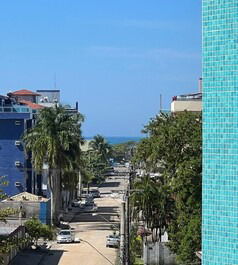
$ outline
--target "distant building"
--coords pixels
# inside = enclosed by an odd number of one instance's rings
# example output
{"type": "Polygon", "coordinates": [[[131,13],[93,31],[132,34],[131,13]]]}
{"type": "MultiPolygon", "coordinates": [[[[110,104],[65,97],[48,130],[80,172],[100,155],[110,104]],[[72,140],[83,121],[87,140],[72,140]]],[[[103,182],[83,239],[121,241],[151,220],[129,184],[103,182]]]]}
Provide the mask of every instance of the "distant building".
{"type": "Polygon", "coordinates": [[[22,100],[29,102],[36,103],[37,96],[40,96],[40,94],[33,92],[29,90],[23,89],[24,90],[20,90],[13,92],[9,92],[8,95],[9,97],[14,98],[19,102],[22,100]]]}
{"type": "MultiPolygon", "coordinates": [[[[26,89],[7,93],[7,96],[0,95],[0,176],[4,176],[6,181],[8,181],[8,185],[3,187],[4,192],[9,196],[12,196],[25,191],[35,194],[50,197],[48,185],[48,165],[43,165],[43,174],[37,174],[32,167],[30,154],[25,155],[23,144],[21,140],[23,135],[26,130],[33,127],[36,121],[37,114],[39,110],[45,107],[53,107],[60,104],[60,90],[38,90],[35,92],[26,89]]],[[[68,112],[73,114],[78,112],[78,103],[76,103],[75,109],[68,105],[64,106],[67,111],[68,112]]]]}
{"type": "Polygon", "coordinates": [[[202,111],[202,78],[199,78],[198,83],[198,91],[197,93],[185,94],[177,96],[174,96],[172,99],[171,108],[171,112],[179,112],[183,111],[200,112],[202,111]]]}
{"type": "Polygon", "coordinates": [[[187,94],[176,96],[175,95],[172,99],[171,108],[171,112],[179,112],[187,110],[187,111],[196,112],[201,112],[202,110],[202,93],[196,93],[192,94],[187,94]]]}
{"type": "Polygon", "coordinates": [[[28,90],[21,90],[15,92],[9,93],[8,96],[0,96],[0,176],[4,176],[6,181],[8,181],[8,185],[4,186],[3,189],[7,195],[11,196],[24,191],[36,193],[40,192],[39,180],[32,170],[30,158],[25,155],[21,138],[25,130],[32,127],[35,121],[37,111],[43,107],[35,103],[37,94],[28,90]]]}

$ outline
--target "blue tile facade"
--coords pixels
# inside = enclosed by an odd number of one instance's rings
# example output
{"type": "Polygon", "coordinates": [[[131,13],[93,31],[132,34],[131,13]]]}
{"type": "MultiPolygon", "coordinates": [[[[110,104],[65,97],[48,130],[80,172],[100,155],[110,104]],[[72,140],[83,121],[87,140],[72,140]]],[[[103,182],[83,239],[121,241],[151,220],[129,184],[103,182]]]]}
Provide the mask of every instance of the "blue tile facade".
{"type": "Polygon", "coordinates": [[[202,247],[203,265],[238,265],[238,0],[203,0],[202,15],[203,13],[203,210],[202,233],[202,247]]]}
{"type": "Polygon", "coordinates": [[[30,113],[0,113],[0,176],[5,176],[4,180],[8,182],[8,185],[1,187],[8,196],[11,196],[24,191],[29,191],[30,187],[26,187],[29,182],[28,180],[31,176],[31,171],[27,172],[26,168],[26,159],[22,143],[16,146],[15,141],[21,140],[21,138],[26,127],[27,122],[31,117],[30,113]],[[15,162],[20,162],[20,164],[16,166],[15,162]]]}

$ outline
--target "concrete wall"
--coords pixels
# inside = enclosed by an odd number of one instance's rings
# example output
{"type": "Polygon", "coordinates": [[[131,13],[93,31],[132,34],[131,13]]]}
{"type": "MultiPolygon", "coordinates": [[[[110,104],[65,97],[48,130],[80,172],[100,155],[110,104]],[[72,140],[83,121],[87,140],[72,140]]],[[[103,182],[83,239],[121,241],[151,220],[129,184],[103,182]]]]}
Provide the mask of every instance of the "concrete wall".
{"type": "Polygon", "coordinates": [[[3,260],[3,263],[0,264],[4,265],[8,265],[10,262],[17,254],[20,250],[25,248],[26,247],[30,244],[30,239],[29,241],[21,242],[21,240],[26,238],[25,227],[23,226],[19,226],[15,231],[8,236],[8,238],[13,238],[11,239],[19,240],[19,242],[17,246],[12,246],[10,249],[9,253],[0,254],[0,256],[3,260]]]}
{"type": "Polygon", "coordinates": [[[19,224],[24,223],[24,221],[30,218],[35,217],[39,219],[42,223],[46,224],[50,224],[50,200],[46,201],[48,202],[41,202],[19,201],[10,201],[0,202],[0,209],[11,208],[15,209],[19,211],[20,208],[22,208],[22,218],[20,218],[20,214],[18,213],[13,217],[9,217],[9,224],[19,224]]]}
{"type": "Polygon", "coordinates": [[[174,100],[171,104],[171,112],[177,112],[186,110],[188,111],[201,112],[202,110],[202,101],[200,100],[174,100]]]}
{"type": "Polygon", "coordinates": [[[166,246],[165,243],[157,242],[144,242],[143,254],[144,264],[147,265],[174,265],[176,264],[175,259],[175,255],[171,253],[167,246],[166,248],[166,246]]]}

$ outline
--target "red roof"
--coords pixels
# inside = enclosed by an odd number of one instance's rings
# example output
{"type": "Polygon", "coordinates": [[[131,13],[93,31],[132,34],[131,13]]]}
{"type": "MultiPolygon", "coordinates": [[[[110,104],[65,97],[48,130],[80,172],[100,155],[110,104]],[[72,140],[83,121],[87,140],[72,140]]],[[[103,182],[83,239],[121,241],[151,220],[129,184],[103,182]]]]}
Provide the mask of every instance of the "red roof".
{"type": "Polygon", "coordinates": [[[30,101],[24,100],[19,100],[19,102],[28,106],[33,109],[35,109],[35,110],[44,108],[44,106],[34,103],[30,101]]]}
{"type": "Polygon", "coordinates": [[[10,94],[18,96],[39,96],[41,95],[37,93],[29,90],[23,89],[24,90],[20,90],[13,92],[10,93],[10,94]]]}

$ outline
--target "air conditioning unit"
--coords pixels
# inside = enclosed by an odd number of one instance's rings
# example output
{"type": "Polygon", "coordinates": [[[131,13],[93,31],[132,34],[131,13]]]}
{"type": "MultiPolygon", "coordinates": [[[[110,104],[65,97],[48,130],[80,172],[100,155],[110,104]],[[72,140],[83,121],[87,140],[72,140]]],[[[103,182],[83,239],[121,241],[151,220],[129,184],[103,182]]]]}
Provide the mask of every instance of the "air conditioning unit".
{"type": "Polygon", "coordinates": [[[20,120],[16,120],[15,123],[15,125],[18,125],[16,126],[21,125],[21,121],[20,120]]]}
{"type": "Polygon", "coordinates": [[[15,166],[17,167],[21,166],[21,162],[19,161],[15,161],[15,166]]]}
{"type": "Polygon", "coordinates": [[[15,182],[15,186],[17,187],[21,187],[22,186],[20,182],[15,182]]]}
{"type": "Polygon", "coordinates": [[[15,146],[20,146],[21,145],[21,141],[17,140],[15,142],[15,146]]]}

